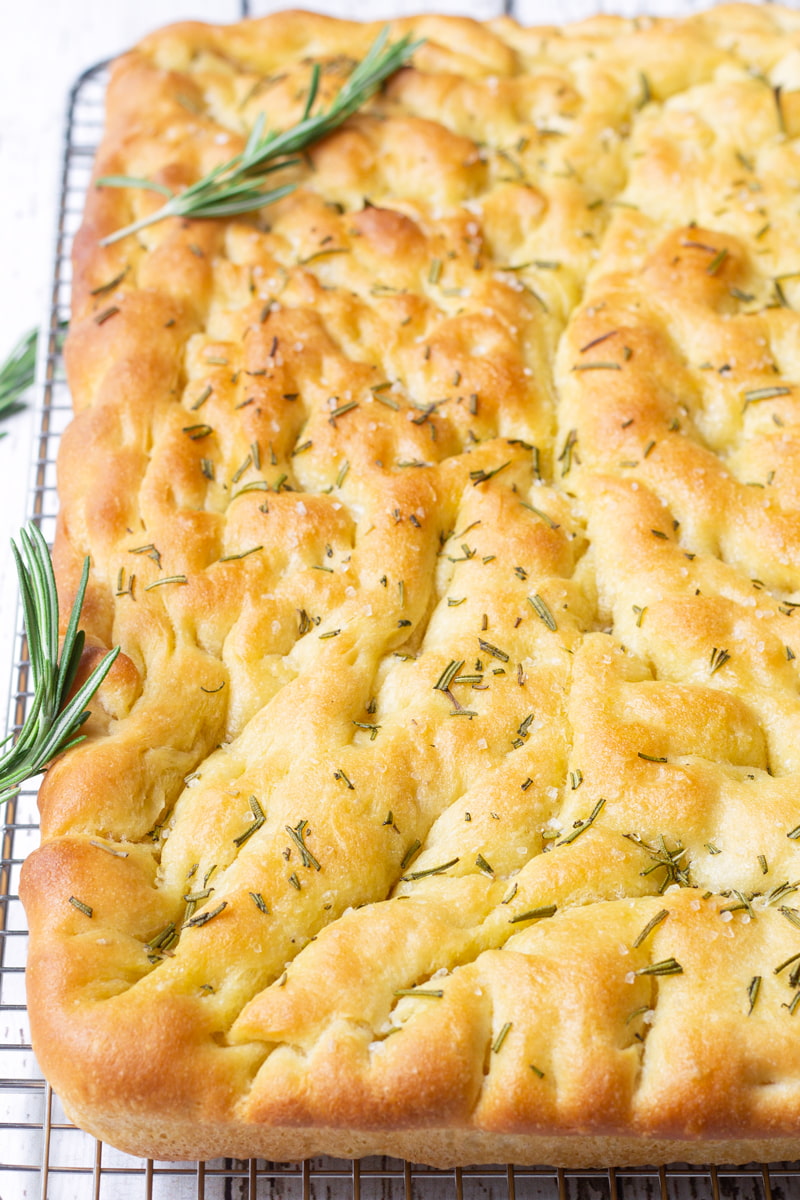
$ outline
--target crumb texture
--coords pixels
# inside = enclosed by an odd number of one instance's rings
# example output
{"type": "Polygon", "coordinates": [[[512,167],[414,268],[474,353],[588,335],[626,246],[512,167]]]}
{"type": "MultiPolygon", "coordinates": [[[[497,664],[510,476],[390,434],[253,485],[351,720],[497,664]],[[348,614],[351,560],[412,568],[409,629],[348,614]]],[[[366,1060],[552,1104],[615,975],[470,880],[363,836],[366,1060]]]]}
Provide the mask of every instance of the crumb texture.
{"type": "MultiPolygon", "coordinates": [[[[66,353],[76,416],[62,441],[56,562],[65,612],[88,554],[87,665],[115,643],[123,649],[95,702],[86,741],[50,768],[41,791],[43,843],[26,864],[22,890],[32,929],[29,993],[36,1052],[75,1120],[121,1146],[158,1157],[393,1150],[437,1164],[547,1154],[562,1164],[681,1157],[794,1157],[800,1111],[800,635],[800,13],[733,4],[681,21],[602,18],[559,29],[422,16],[391,27],[427,40],[364,110],[274,178],[297,185],[288,197],[247,217],[160,222],[105,248],[99,239],[161,204],[157,192],[92,187],[76,245],[73,314],[66,353]]],[[[178,190],[241,150],[258,116],[283,129],[302,117],[315,62],[321,66],[318,105],[330,100],[380,28],[290,12],[224,29],[188,23],[156,33],[114,66],[97,174],[139,175],[178,190]]]]}

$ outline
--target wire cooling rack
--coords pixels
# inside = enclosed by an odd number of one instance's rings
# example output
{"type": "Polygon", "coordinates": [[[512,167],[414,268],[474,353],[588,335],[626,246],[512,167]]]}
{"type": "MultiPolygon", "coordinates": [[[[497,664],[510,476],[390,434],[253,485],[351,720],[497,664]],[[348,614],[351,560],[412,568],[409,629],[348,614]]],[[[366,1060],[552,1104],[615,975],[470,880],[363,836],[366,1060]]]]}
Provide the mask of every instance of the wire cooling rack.
{"type": "MultiPolygon", "coordinates": [[[[35,788],[27,787],[6,808],[0,836],[0,1200],[274,1200],[702,1200],[800,1200],[800,1164],[755,1164],[745,1168],[689,1167],[575,1170],[497,1165],[442,1171],[379,1156],[356,1161],[322,1158],[291,1164],[224,1159],[206,1163],[164,1163],[130,1157],[96,1141],[70,1124],[56,1096],[43,1079],[32,1053],[24,992],[24,966],[27,943],[25,917],[17,895],[21,863],[39,839],[35,788]]],[[[67,319],[71,280],[70,251],[102,126],[107,64],[99,64],[81,75],[70,94],[65,133],[53,282],[39,374],[41,382],[38,428],[31,471],[29,513],[52,542],[56,511],[55,458],[60,436],[70,417],[71,407],[60,358],[60,326],[67,319]]],[[[20,729],[30,696],[25,640],[19,620],[8,728],[20,729]]]]}

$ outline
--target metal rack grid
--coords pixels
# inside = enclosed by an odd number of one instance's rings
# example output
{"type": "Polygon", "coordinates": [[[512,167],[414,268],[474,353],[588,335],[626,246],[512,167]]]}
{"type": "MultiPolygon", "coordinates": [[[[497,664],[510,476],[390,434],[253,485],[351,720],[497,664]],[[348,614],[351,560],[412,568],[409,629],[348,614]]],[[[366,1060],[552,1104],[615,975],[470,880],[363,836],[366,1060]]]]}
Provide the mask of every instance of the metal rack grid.
{"type": "MultiPolygon", "coordinates": [[[[21,863],[39,839],[35,787],[26,787],[6,808],[0,834],[0,1200],[146,1200],[257,1200],[549,1200],[722,1200],[800,1200],[800,1164],[754,1164],[745,1168],[687,1167],[575,1170],[497,1165],[440,1171],[379,1156],[356,1161],[322,1158],[291,1164],[223,1159],[207,1163],[169,1163],[133,1158],[100,1143],[71,1124],[33,1058],[24,993],[24,968],[27,940],[25,917],[17,894],[21,863]]],[[[65,131],[53,283],[38,376],[41,382],[38,428],[31,471],[29,514],[52,542],[56,513],[55,452],[72,411],[60,356],[60,326],[67,319],[71,278],[70,255],[102,123],[107,64],[101,63],[81,75],[70,93],[65,131]]],[[[19,730],[30,698],[28,665],[20,615],[15,647],[15,664],[7,727],[19,730]]]]}

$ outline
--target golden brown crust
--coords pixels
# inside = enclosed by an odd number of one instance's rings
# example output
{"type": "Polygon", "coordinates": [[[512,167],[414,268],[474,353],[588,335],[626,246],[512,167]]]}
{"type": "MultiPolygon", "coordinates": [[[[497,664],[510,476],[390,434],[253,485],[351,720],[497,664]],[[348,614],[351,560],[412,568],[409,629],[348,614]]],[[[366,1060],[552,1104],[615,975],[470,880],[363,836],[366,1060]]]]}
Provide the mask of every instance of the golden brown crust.
{"type": "MultiPolygon", "coordinates": [[[[75,288],[67,360],[76,416],[61,445],[57,570],[66,603],[90,554],[87,666],[115,642],[123,648],[95,704],[86,741],[49,770],[41,791],[43,845],[26,863],[21,887],[31,926],[29,997],[35,1052],[75,1121],[124,1149],[158,1158],[393,1153],[438,1165],[507,1159],[577,1165],[796,1158],[800,1152],[799,710],[795,626],[800,595],[800,457],[798,440],[800,15],[774,6],[729,5],[679,22],[600,18],[560,30],[432,17],[394,23],[428,40],[379,97],[285,173],[297,191],[253,217],[159,223],[104,249],[98,239],[159,203],[154,193],[92,187],[75,249],[75,288]]],[[[140,174],[179,188],[237,152],[260,111],[279,127],[301,116],[313,60],[322,62],[321,96],[330,97],[379,28],[289,12],[225,29],[186,23],[153,35],[114,66],[97,173],[140,174]]]]}

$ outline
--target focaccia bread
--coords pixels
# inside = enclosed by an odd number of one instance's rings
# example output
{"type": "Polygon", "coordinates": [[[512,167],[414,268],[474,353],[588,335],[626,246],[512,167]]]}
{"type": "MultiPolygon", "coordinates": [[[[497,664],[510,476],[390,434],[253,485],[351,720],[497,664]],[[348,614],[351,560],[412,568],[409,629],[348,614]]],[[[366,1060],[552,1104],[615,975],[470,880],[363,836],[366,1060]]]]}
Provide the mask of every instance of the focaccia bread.
{"type": "MultiPolygon", "coordinates": [[[[726,6],[681,22],[601,18],[563,29],[426,17],[392,26],[426,41],[376,98],[279,177],[298,183],[292,195],[248,217],[160,222],[105,248],[99,239],[162,203],[155,192],[91,187],[74,257],[74,308],[66,356],[76,415],[62,443],[56,564],[65,612],[88,554],[87,668],[115,643],[123,648],[93,707],[87,741],[50,768],[41,791],[42,845],[26,862],[22,890],[31,928],[28,992],[35,1052],[74,1121],[118,1147],[155,1158],[391,1153],[438,1165],[503,1160],[575,1165],[797,1158],[800,1139],[800,315],[800,15],[773,6],[726,6]]],[[[330,101],[379,28],[291,12],[223,29],[188,23],[155,34],[114,65],[97,173],[146,177],[178,190],[240,150],[258,115],[279,129],[301,118],[315,62],[321,65],[319,104],[330,101]]]]}

